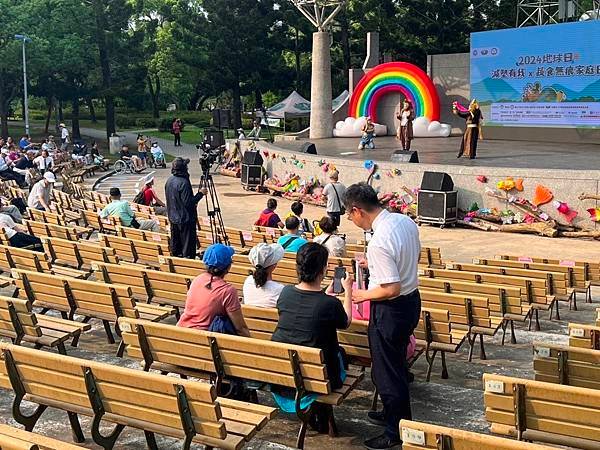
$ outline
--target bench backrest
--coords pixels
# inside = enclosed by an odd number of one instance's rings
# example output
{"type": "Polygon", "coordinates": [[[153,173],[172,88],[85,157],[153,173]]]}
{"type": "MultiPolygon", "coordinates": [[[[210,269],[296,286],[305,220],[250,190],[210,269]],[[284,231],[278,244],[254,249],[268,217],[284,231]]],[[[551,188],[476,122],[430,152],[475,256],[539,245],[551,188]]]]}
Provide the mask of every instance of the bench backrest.
{"type": "Polygon", "coordinates": [[[50,237],[42,237],[41,239],[46,253],[54,264],[55,263],[72,266],[78,269],[89,268],[91,263],[96,261],[113,263],[117,262],[117,257],[114,249],[102,246],[99,243],[85,240],[76,241],[50,237]]]}
{"type": "Polygon", "coordinates": [[[475,326],[485,328],[492,328],[490,317],[489,302],[488,298],[479,296],[451,294],[434,290],[420,289],[421,302],[423,306],[430,308],[444,309],[449,311],[451,323],[467,326],[475,326]]]}
{"type": "Polygon", "coordinates": [[[32,311],[30,302],[26,300],[13,298],[4,296],[0,296],[0,335],[14,339],[16,344],[19,344],[23,336],[42,337],[42,332],[39,326],[35,315],[32,311]]]}
{"type": "Polygon", "coordinates": [[[169,235],[165,233],[155,232],[147,230],[136,229],[131,227],[117,226],[117,235],[123,237],[131,239],[138,240],[156,242],[169,246],[169,235]]]}
{"type": "Polygon", "coordinates": [[[423,265],[427,267],[443,267],[443,263],[441,255],[441,252],[439,248],[429,247],[422,247],[420,252],[419,265],[423,265]]]}
{"type": "Polygon", "coordinates": [[[103,234],[99,234],[98,239],[103,245],[114,249],[118,257],[125,261],[137,263],[146,263],[154,265],[158,265],[158,260],[159,256],[170,254],[169,246],[160,242],[137,240],[116,236],[103,234]]]}
{"type": "Polygon", "coordinates": [[[515,261],[522,261],[548,264],[552,264],[570,267],[583,267],[586,273],[586,279],[592,281],[600,281],[600,261],[587,261],[568,259],[564,259],[522,256],[506,255],[499,255],[495,258],[499,259],[515,261]]]}
{"type": "Polygon", "coordinates": [[[89,227],[99,232],[106,233],[108,232],[117,234],[117,227],[121,225],[121,221],[120,218],[113,216],[108,216],[104,218],[99,217],[100,211],[86,210],[83,210],[84,219],[88,227],[89,227]]]}
{"type": "Polygon", "coordinates": [[[50,271],[50,266],[45,253],[33,251],[21,248],[0,245],[0,269],[4,272],[10,272],[11,270],[16,268],[37,271],[50,271]]]}
{"type": "Polygon", "coordinates": [[[489,298],[489,307],[491,315],[503,317],[506,314],[521,315],[525,316],[528,312],[522,303],[527,299],[526,295],[519,287],[515,287],[503,285],[484,284],[458,280],[447,280],[420,276],[419,281],[419,286],[425,289],[442,291],[448,293],[462,295],[473,295],[489,298]]]}
{"type": "Polygon", "coordinates": [[[82,450],[83,448],[66,442],[44,436],[6,425],[0,424],[0,448],[3,450],[82,450]]]}
{"type": "Polygon", "coordinates": [[[191,259],[164,255],[160,255],[158,259],[160,271],[192,276],[194,277],[205,271],[206,267],[202,261],[197,259],[191,259]]]}
{"type": "Polygon", "coordinates": [[[536,441],[546,441],[558,444],[586,448],[576,442],[581,439],[598,444],[600,440],[600,390],[569,386],[531,380],[522,379],[486,373],[483,377],[485,391],[484,398],[486,419],[492,424],[491,432],[495,434],[507,434],[526,439],[532,439],[527,431],[534,432],[536,441]]]}
{"type": "Polygon", "coordinates": [[[600,350],[586,349],[542,342],[543,343],[534,343],[534,359],[533,363],[535,374],[535,379],[541,381],[588,388],[595,389],[600,389],[600,350]]]}
{"type": "Polygon", "coordinates": [[[38,221],[51,224],[66,226],[67,224],[65,218],[62,216],[52,212],[44,211],[32,208],[27,208],[28,217],[32,220],[38,221]]]}
{"type": "Polygon", "coordinates": [[[568,285],[572,287],[585,287],[588,280],[588,272],[585,266],[581,265],[577,265],[574,261],[560,261],[559,263],[537,262],[531,260],[527,260],[511,258],[506,255],[497,255],[494,260],[486,260],[488,265],[497,265],[503,267],[523,268],[526,269],[553,272],[566,273],[568,285]],[[490,261],[496,261],[493,263],[490,261]]]}
{"type": "Polygon", "coordinates": [[[188,276],[154,270],[148,269],[143,267],[124,264],[109,264],[98,262],[91,265],[95,272],[97,280],[105,283],[126,285],[130,287],[135,297],[146,300],[151,300],[154,298],[167,298],[171,301],[175,301],[184,305],[186,300],[188,288],[193,280],[193,277],[188,276]]]}
{"type": "Polygon", "coordinates": [[[28,299],[35,306],[48,308],[66,312],[71,315],[75,313],[104,320],[114,321],[121,316],[138,318],[138,314],[131,288],[121,285],[111,285],[103,283],[72,278],[64,276],[45,274],[21,270],[13,270],[12,274],[16,281],[20,297],[28,299]]]}
{"type": "Polygon", "coordinates": [[[440,449],[457,450],[551,450],[556,448],[542,445],[521,442],[505,438],[450,428],[432,424],[405,420],[401,420],[400,425],[400,435],[403,442],[403,450],[417,450],[421,449],[436,450],[440,449]]]}
{"type": "Polygon", "coordinates": [[[28,228],[28,233],[40,238],[44,236],[55,237],[70,240],[77,240],[78,236],[77,229],[72,226],[65,226],[52,224],[36,221],[23,219],[23,225],[28,228]]]}
{"type": "Polygon", "coordinates": [[[568,327],[569,333],[569,346],[590,349],[600,350],[600,326],[597,325],[587,324],[569,323],[568,327]]]}
{"type": "Polygon", "coordinates": [[[120,319],[119,323],[128,354],[133,357],[148,361],[150,357],[154,362],[169,364],[212,374],[218,374],[219,358],[225,375],[295,388],[294,374],[290,351],[295,352],[304,380],[304,387],[310,392],[328,395],[331,391],[321,349],[313,348],[230,335],[215,333],[140,320],[120,319]]]}
{"type": "Polygon", "coordinates": [[[222,415],[219,405],[215,403],[217,397],[215,387],[209,384],[183,380],[88,360],[50,353],[12,345],[1,344],[0,387],[11,389],[16,384],[32,397],[36,397],[42,402],[46,400],[60,403],[61,408],[70,411],[80,411],[82,407],[89,415],[93,415],[88,390],[94,385],[105,410],[113,416],[113,420],[120,418],[126,423],[136,420],[157,427],[171,435],[181,435],[182,423],[178,405],[178,395],[184,395],[188,403],[192,421],[198,434],[209,436],[216,439],[224,439],[226,435],[225,424],[221,421],[222,415]],[[11,379],[7,367],[15,368],[20,377],[11,379]]]}

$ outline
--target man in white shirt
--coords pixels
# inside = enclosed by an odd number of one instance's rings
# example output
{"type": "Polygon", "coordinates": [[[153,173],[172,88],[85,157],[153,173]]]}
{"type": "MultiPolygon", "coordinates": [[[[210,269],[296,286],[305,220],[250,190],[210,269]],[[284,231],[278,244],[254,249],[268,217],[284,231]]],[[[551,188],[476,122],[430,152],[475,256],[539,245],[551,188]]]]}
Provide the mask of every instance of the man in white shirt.
{"type": "Polygon", "coordinates": [[[69,142],[69,132],[65,124],[61,123],[59,126],[61,133],[61,151],[65,151],[67,149],[69,142]]]}
{"type": "Polygon", "coordinates": [[[322,193],[326,198],[327,201],[326,208],[327,215],[332,218],[336,226],[340,226],[340,219],[342,214],[343,204],[343,200],[346,188],[343,184],[339,182],[339,172],[334,169],[329,176],[330,182],[324,188],[322,193]]]}
{"type": "Polygon", "coordinates": [[[53,158],[49,154],[48,150],[43,149],[39,156],[35,157],[33,160],[34,165],[36,166],[42,175],[48,170],[52,169],[53,163],[53,158]]]}
{"type": "Polygon", "coordinates": [[[33,185],[30,192],[27,203],[29,208],[41,210],[50,211],[51,195],[53,186],[56,181],[55,175],[50,171],[44,172],[44,174],[42,179],[33,185]]]}
{"type": "Polygon", "coordinates": [[[34,250],[42,250],[41,240],[39,238],[30,235],[26,233],[27,229],[21,225],[17,224],[13,221],[12,217],[4,213],[0,213],[0,228],[2,228],[11,246],[22,248],[27,247],[34,250]]]}
{"type": "Polygon", "coordinates": [[[348,218],[358,227],[366,231],[374,230],[368,245],[366,262],[370,275],[368,290],[353,290],[353,302],[358,303],[370,300],[369,342],[372,360],[372,375],[384,407],[383,412],[369,412],[369,420],[373,423],[386,426],[385,431],[382,435],[366,440],[364,444],[369,449],[389,449],[401,444],[398,424],[401,419],[411,419],[411,413],[406,352],[410,337],[419,321],[421,303],[418,288],[418,264],[421,247],[417,225],[407,216],[389,212],[381,207],[375,190],[364,182],[349,187],[345,194],[344,201],[348,218]]]}

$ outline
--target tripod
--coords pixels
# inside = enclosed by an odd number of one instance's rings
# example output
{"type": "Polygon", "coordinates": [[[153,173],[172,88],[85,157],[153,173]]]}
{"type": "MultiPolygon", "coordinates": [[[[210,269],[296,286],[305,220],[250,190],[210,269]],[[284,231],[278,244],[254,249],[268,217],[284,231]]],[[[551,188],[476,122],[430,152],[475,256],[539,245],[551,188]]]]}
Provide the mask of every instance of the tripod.
{"type": "Polygon", "coordinates": [[[210,166],[207,170],[203,170],[199,187],[208,189],[207,196],[210,197],[206,199],[207,215],[210,222],[212,242],[215,243],[222,243],[229,246],[229,239],[225,229],[218,197],[212,174],[210,172],[210,166]]]}

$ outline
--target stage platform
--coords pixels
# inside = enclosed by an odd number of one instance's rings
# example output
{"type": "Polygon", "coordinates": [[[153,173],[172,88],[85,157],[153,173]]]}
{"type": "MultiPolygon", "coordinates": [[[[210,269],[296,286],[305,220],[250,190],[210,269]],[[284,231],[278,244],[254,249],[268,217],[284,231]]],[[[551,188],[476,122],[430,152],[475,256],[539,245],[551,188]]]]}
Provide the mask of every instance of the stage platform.
{"type": "MultiPolygon", "coordinates": [[[[483,140],[479,142],[477,160],[469,160],[465,158],[457,159],[456,155],[460,144],[461,137],[451,137],[447,138],[415,138],[411,147],[418,152],[420,163],[429,164],[455,165],[473,167],[483,166],[490,167],[546,169],[588,170],[600,169],[600,144],[576,144],[498,140],[483,140]]],[[[399,143],[392,135],[375,139],[376,149],[364,151],[357,150],[359,138],[342,138],[288,141],[278,141],[270,146],[297,152],[305,141],[309,141],[315,144],[319,156],[358,160],[372,159],[378,161],[389,161],[390,154],[401,147],[399,143]]]]}

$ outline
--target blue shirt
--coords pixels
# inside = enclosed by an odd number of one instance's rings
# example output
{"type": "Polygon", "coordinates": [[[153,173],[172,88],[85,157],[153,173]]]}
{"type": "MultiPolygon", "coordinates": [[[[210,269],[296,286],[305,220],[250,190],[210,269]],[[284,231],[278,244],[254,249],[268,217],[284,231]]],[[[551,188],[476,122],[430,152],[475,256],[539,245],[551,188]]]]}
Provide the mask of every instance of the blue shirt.
{"type": "Polygon", "coordinates": [[[288,235],[281,236],[278,240],[277,243],[284,246],[286,252],[296,252],[304,245],[309,242],[307,240],[297,235],[286,234],[288,235]],[[285,245],[288,241],[292,241],[287,246],[285,245]]]}
{"type": "Polygon", "coordinates": [[[23,150],[27,148],[30,144],[29,140],[25,138],[21,138],[19,142],[19,147],[23,150]]]}

